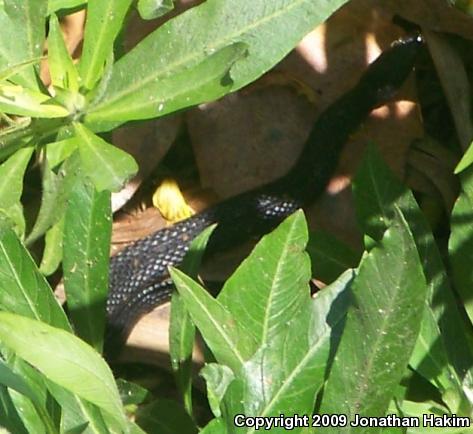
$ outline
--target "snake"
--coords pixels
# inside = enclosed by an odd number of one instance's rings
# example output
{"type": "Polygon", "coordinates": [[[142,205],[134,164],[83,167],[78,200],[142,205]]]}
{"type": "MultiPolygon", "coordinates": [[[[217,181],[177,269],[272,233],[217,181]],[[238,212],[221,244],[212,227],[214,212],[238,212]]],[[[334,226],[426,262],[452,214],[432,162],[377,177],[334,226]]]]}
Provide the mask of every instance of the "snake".
{"type": "Polygon", "coordinates": [[[216,254],[248,240],[257,238],[271,231],[287,217],[299,209],[311,204],[320,197],[336,170],[341,152],[350,135],[356,131],[374,108],[384,104],[391,99],[413,69],[419,48],[422,44],[422,37],[418,33],[395,41],[368,66],[355,86],[340,97],[319,115],[312,127],[302,152],[291,169],[277,180],[227,199],[171,226],[159,230],[146,237],[136,241],[111,258],[109,270],[109,292],[106,305],[107,323],[106,346],[118,346],[123,343],[133,327],[141,316],[169,300],[175,289],[167,267],[179,267],[195,237],[212,224],[217,224],[208,242],[206,253],[216,254]]]}

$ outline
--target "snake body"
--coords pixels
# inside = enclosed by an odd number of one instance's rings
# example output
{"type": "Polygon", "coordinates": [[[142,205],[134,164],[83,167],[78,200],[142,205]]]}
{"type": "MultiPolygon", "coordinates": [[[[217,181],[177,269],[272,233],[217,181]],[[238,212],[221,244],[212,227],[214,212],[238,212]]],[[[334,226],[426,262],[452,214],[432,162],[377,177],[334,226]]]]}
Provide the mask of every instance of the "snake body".
{"type": "Polygon", "coordinates": [[[313,202],[321,195],[337,166],[340,153],[350,134],[354,132],[374,108],[390,99],[411,71],[421,42],[418,36],[397,41],[369,66],[355,87],[340,98],[320,115],[313,126],[305,146],[297,162],[288,173],[276,181],[226,200],[170,227],[162,229],[130,245],[110,260],[109,296],[107,302],[108,338],[121,343],[140,316],[169,299],[173,289],[167,266],[179,266],[188,250],[193,239],[204,229],[214,223],[218,224],[209,241],[207,249],[211,254],[221,251],[251,238],[269,232],[294,211],[313,202]]]}

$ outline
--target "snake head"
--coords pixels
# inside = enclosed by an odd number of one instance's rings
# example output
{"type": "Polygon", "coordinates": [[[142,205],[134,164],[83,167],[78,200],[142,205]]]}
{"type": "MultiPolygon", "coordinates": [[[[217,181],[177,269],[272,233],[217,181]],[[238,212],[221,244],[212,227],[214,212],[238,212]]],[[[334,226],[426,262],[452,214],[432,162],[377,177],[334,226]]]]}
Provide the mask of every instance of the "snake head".
{"type": "Polygon", "coordinates": [[[360,85],[366,89],[366,95],[370,97],[379,105],[383,104],[391,99],[410,73],[420,48],[423,44],[423,40],[420,35],[416,35],[400,39],[394,42],[389,49],[385,51],[370,65],[360,81],[360,85]]]}

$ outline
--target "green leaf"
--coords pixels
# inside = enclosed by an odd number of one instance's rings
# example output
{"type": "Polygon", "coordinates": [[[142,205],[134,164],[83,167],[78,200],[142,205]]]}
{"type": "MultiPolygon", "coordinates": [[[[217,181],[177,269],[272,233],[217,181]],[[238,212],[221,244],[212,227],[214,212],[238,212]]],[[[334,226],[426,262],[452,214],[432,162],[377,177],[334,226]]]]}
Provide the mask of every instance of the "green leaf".
{"type": "Polygon", "coordinates": [[[143,387],[135,383],[130,382],[123,379],[117,379],[117,385],[121,398],[122,402],[124,406],[131,405],[135,405],[142,404],[145,399],[149,396],[149,391],[143,387]]]}
{"type": "Polygon", "coordinates": [[[320,280],[325,283],[331,283],[347,269],[356,267],[359,261],[359,254],[347,245],[339,240],[330,233],[322,231],[318,231],[309,233],[309,242],[307,246],[307,251],[311,259],[312,269],[312,276],[320,280]]]}
{"type": "Polygon", "coordinates": [[[286,320],[293,318],[297,315],[304,316],[309,308],[308,299],[310,292],[308,283],[311,277],[310,260],[305,250],[308,239],[307,229],[303,213],[298,212],[285,220],[273,233],[262,238],[248,258],[240,265],[235,273],[228,279],[218,297],[219,302],[231,313],[241,330],[250,338],[237,343],[241,351],[243,345],[251,347],[247,350],[252,354],[261,346],[271,345],[276,337],[283,335],[282,330],[287,328],[286,320]]]}
{"type": "MultiPolygon", "coordinates": [[[[9,36],[1,38],[0,47],[0,69],[8,68],[10,66],[41,57],[45,37],[47,0],[4,0],[0,7],[0,26],[4,35],[9,36]]],[[[12,77],[12,81],[18,84],[29,87],[31,89],[40,89],[39,82],[37,77],[38,65],[32,65],[31,67],[23,69],[16,75],[12,77]]]]}
{"type": "Polygon", "coordinates": [[[0,71],[0,81],[4,81],[8,79],[13,75],[17,74],[18,73],[23,69],[31,65],[32,65],[36,64],[40,62],[42,58],[38,57],[39,58],[35,58],[21,62],[12,66],[6,68],[0,71]]]}
{"type": "Polygon", "coordinates": [[[454,173],[458,174],[463,171],[470,166],[473,162],[473,144],[472,142],[464,154],[460,161],[455,168],[454,173]]]}
{"type": "Polygon", "coordinates": [[[21,86],[8,84],[0,84],[0,111],[5,113],[22,116],[49,118],[59,118],[69,116],[68,110],[58,105],[44,103],[50,99],[50,97],[40,92],[28,89],[21,86]]]}
{"type": "Polygon", "coordinates": [[[139,408],[136,415],[136,422],[146,433],[175,434],[195,434],[198,432],[197,428],[189,415],[185,412],[183,408],[173,401],[161,399],[153,402],[145,406],[139,408]]]}
{"type": "Polygon", "coordinates": [[[41,372],[49,379],[80,397],[98,406],[114,418],[122,427],[126,427],[126,420],[116,386],[111,371],[103,359],[89,346],[81,340],[70,333],[35,320],[6,312],[0,312],[0,339],[2,343],[41,372]]]}
{"type": "Polygon", "coordinates": [[[200,432],[200,434],[227,434],[227,431],[226,426],[223,420],[224,419],[217,418],[219,419],[214,419],[207,424],[200,432]]]}
{"type": "Polygon", "coordinates": [[[105,307],[108,290],[108,274],[109,248],[111,237],[111,224],[110,191],[97,192],[92,184],[86,181],[77,184],[69,199],[65,218],[63,248],[64,285],[71,319],[79,336],[100,352],[102,348],[105,319],[105,307]]]}
{"type": "MultiPolygon", "coordinates": [[[[257,78],[267,71],[279,61],[308,33],[347,1],[341,0],[318,2],[311,0],[208,0],[162,25],[116,63],[111,80],[102,104],[110,110],[120,101],[120,106],[125,107],[121,102],[127,100],[138,90],[168,77],[173,77],[200,64],[212,53],[217,53],[236,42],[244,43],[249,48],[248,57],[237,62],[231,69],[232,86],[222,90],[226,92],[239,89],[257,78]],[[192,35],[192,42],[186,37],[181,35],[192,35]],[[137,69],[136,65],[147,65],[137,69]]],[[[101,103],[95,109],[98,117],[101,103]]],[[[154,116],[165,113],[156,110],[154,116]]],[[[191,104],[198,103],[196,98],[191,104]]],[[[89,119],[91,123],[95,114],[89,119]]],[[[159,102],[154,108],[159,108],[159,102]]]]}
{"type": "Polygon", "coordinates": [[[239,349],[241,344],[237,346],[237,342],[244,339],[244,335],[235,327],[234,319],[228,310],[219,302],[211,297],[209,293],[197,283],[180,271],[170,267],[170,273],[174,283],[179,293],[182,297],[191,316],[193,321],[197,326],[205,338],[206,342],[219,362],[228,366],[236,373],[240,370],[245,360],[249,355],[246,348],[243,349],[243,354],[239,349]]]}
{"type": "Polygon", "coordinates": [[[221,416],[221,412],[219,406],[227,390],[228,385],[232,382],[235,377],[232,371],[227,367],[223,365],[219,365],[214,363],[210,363],[205,365],[200,372],[200,375],[205,379],[207,387],[207,396],[212,412],[217,418],[221,416]]]}
{"type": "Polygon", "coordinates": [[[77,136],[81,141],[79,151],[84,171],[86,175],[90,177],[98,191],[107,190],[114,191],[118,191],[127,179],[134,175],[137,171],[138,167],[134,159],[127,153],[109,144],[82,125],[74,122],[74,126],[77,136]],[[100,170],[96,170],[99,166],[100,170]]]}
{"type": "Polygon", "coordinates": [[[473,274],[471,264],[473,257],[473,229],[472,225],[473,221],[473,171],[470,169],[461,176],[461,184],[462,190],[454,206],[451,217],[451,232],[449,242],[449,259],[451,267],[453,273],[454,285],[462,300],[466,311],[471,321],[473,321],[473,295],[471,290],[471,286],[473,274]]]}
{"type": "Polygon", "coordinates": [[[142,19],[149,20],[154,19],[159,17],[167,13],[173,9],[174,5],[173,0],[138,0],[137,4],[137,8],[140,15],[142,19]]]}
{"type": "Polygon", "coordinates": [[[25,426],[18,413],[18,411],[13,402],[8,389],[4,386],[0,386],[0,416],[1,426],[7,429],[6,434],[14,433],[17,434],[29,434],[25,426]]]}
{"type": "Polygon", "coordinates": [[[448,389],[456,390],[460,400],[467,399],[473,389],[473,355],[471,343],[448,281],[446,272],[438,249],[429,227],[412,194],[404,189],[392,174],[373,148],[371,148],[363,161],[354,180],[355,201],[360,222],[365,232],[377,240],[383,231],[383,226],[376,223],[377,220],[389,225],[393,217],[394,204],[398,205],[405,215],[409,217],[409,223],[422,263],[429,289],[427,307],[424,312],[424,316],[418,341],[409,364],[435,386],[440,388],[443,394],[448,389]]]}
{"type": "Polygon", "coordinates": [[[53,86],[69,90],[72,92],[79,92],[79,79],[77,71],[65,44],[56,14],[52,14],[49,21],[48,48],[48,64],[53,86]]]}
{"type": "MultiPolygon", "coordinates": [[[[356,413],[368,416],[384,416],[395,389],[403,375],[418,336],[427,292],[427,287],[414,240],[403,215],[400,210],[379,244],[364,256],[353,285],[353,302],[348,311],[345,328],[324,391],[320,413],[339,413],[347,414],[351,420],[356,413]]],[[[339,427],[326,432],[353,432],[358,430],[349,427],[343,428],[339,427]]]]}
{"type": "Polygon", "coordinates": [[[45,245],[41,262],[39,269],[43,275],[48,276],[54,273],[58,268],[62,260],[63,244],[64,218],[62,218],[46,232],[45,239],[45,245]]]}
{"type": "Polygon", "coordinates": [[[11,229],[0,229],[0,309],[33,318],[66,330],[70,329],[67,319],[48,284],[37,268],[33,260],[11,229]]]}
{"type": "Polygon", "coordinates": [[[0,206],[2,209],[6,209],[18,203],[20,200],[23,189],[23,178],[29,161],[34,150],[33,146],[28,148],[24,148],[19,150],[0,165],[0,178],[2,181],[0,185],[0,206]]]}
{"type": "MultiPolygon", "coordinates": [[[[195,327],[190,318],[189,314],[181,297],[177,292],[172,293],[171,308],[171,314],[169,330],[169,345],[172,368],[175,374],[177,384],[182,395],[186,409],[192,415],[192,354],[194,346],[195,334],[195,327]]],[[[215,228],[215,224],[207,228],[193,240],[186,254],[180,267],[181,270],[193,278],[196,278],[208,241],[215,228]]]]}
{"type": "Polygon", "coordinates": [[[52,170],[54,168],[65,160],[78,148],[79,144],[77,137],[74,137],[50,143],[47,146],[46,156],[49,166],[52,170]]]}
{"type": "Polygon", "coordinates": [[[79,67],[80,75],[82,79],[82,85],[89,90],[93,88],[100,78],[102,74],[104,65],[106,60],[113,48],[114,41],[121,29],[126,14],[133,0],[110,0],[106,1],[98,0],[89,0],[87,10],[87,19],[85,29],[83,49],[79,67]]]}
{"type": "MultiPolygon", "coordinates": [[[[95,129],[102,129],[101,125],[105,125],[107,130],[113,122],[115,126],[130,120],[145,119],[159,117],[186,107],[217,99],[229,91],[232,82],[228,77],[228,72],[232,66],[238,59],[243,57],[247,47],[242,44],[234,44],[213,54],[197,65],[172,75],[161,77],[157,74],[152,82],[146,81],[140,82],[129,75],[123,76],[120,82],[121,88],[114,88],[113,73],[108,87],[101,101],[89,109],[85,119],[86,124],[90,124],[95,129]]],[[[149,63],[143,60],[144,69],[149,69],[149,63]]]]}

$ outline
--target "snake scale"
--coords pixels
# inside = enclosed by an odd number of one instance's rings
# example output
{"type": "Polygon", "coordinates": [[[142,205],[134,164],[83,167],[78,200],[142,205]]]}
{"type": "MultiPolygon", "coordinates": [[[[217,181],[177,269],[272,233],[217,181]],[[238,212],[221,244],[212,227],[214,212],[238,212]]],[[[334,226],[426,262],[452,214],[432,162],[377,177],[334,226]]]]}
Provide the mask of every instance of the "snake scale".
{"type": "Polygon", "coordinates": [[[209,241],[207,249],[209,253],[216,253],[254,237],[267,233],[277,226],[282,220],[296,210],[313,202],[321,195],[337,166],[340,153],[350,134],[358,128],[372,110],[390,99],[412,70],[418,50],[422,42],[420,36],[411,36],[395,42],[372,63],[363,74],[355,87],[337,100],[318,117],[314,124],[300,157],[288,173],[276,181],[220,202],[216,205],[174,225],[160,230],[130,245],[110,260],[109,294],[107,304],[107,342],[122,343],[140,316],[169,299],[173,289],[167,267],[180,265],[193,239],[204,229],[214,223],[218,224],[209,241]]]}

